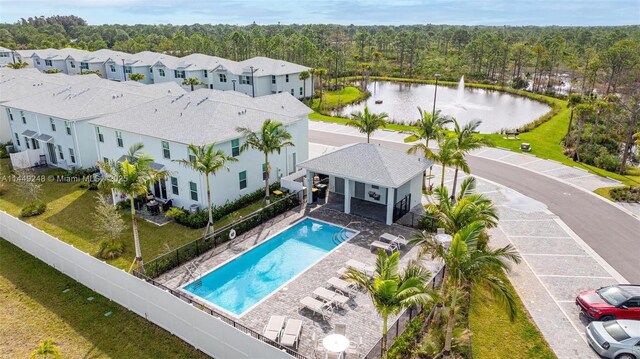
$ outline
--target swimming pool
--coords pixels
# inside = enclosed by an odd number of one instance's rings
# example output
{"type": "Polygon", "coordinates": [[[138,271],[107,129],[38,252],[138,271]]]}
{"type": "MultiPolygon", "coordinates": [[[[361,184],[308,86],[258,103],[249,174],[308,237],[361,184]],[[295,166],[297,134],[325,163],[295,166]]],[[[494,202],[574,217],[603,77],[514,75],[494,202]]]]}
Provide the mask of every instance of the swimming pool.
{"type": "MultiPolygon", "coordinates": [[[[198,280],[186,285],[183,289],[237,316],[243,314],[295,277],[313,265],[338,246],[342,242],[334,240],[334,235],[339,234],[344,228],[314,219],[305,218],[259,245],[238,256],[208,273],[198,280]]],[[[358,232],[350,230],[346,230],[339,236],[346,240],[354,236],[358,232]]]]}

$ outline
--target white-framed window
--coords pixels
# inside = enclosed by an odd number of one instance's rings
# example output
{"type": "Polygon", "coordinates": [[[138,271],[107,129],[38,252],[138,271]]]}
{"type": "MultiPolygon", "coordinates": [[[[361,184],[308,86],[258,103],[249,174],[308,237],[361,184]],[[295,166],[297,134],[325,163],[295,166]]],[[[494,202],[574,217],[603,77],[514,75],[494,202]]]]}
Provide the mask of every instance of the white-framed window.
{"type": "Polygon", "coordinates": [[[177,178],[172,176],[170,178],[172,193],[177,196],[179,195],[178,179],[177,178]]]}
{"type": "Polygon", "coordinates": [[[52,118],[50,118],[50,124],[51,130],[55,132],[56,131],[56,127],[55,120],[52,118]]]}
{"type": "Polygon", "coordinates": [[[247,186],[247,175],[246,171],[243,171],[239,172],[239,186],[240,190],[245,189],[247,186]]]}
{"type": "Polygon", "coordinates": [[[288,84],[289,80],[289,76],[287,73],[285,76],[285,82],[287,82],[288,84]]]}
{"type": "Polygon", "coordinates": [[[193,154],[189,153],[188,155],[188,159],[190,162],[194,162],[196,161],[196,157],[193,154]]]}
{"type": "Polygon", "coordinates": [[[226,74],[219,74],[219,81],[222,83],[226,83],[227,81],[227,79],[226,74]]]}
{"type": "Polygon", "coordinates": [[[104,141],[104,134],[102,132],[100,127],[96,127],[96,130],[98,141],[103,143],[104,141]]]}
{"type": "Polygon", "coordinates": [[[162,149],[163,153],[163,157],[166,159],[170,159],[170,151],[169,142],[167,141],[161,141],[162,149]]]}
{"type": "Polygon", "coordinates": [[[71,163],[76,163],[75,158],[74,150],[71,148],[69,148],[69,154],[71,163]]]}
{"type": "Polygon", "coordinates": [[[13,116],[10,109],[8,107],[6,110],[9,118],[11,122],[12,121],[14,120],[13,117],[13,116]]]}
{"type": "Polygon", "coordinates": [[[159,76],[164,77],[165,77],[165,73],[164,69],[158,69],[159,76]]]}
{"type": "Polygon", "coordinates": [[[300,87],[299,90],[299,95],[303,95],[303,87],[300,87]]]}
{"type": "Polygon", "coordinates": [[[52,61],[50,60],[45,60],[45,66],[52,66],[52,61]]]}
{"type": "Polygon", "coordinates": [[[193,182],[189,182],[190,194],[191,199],[194,201],[198,201],[198,195],[197,188],[197,184],[193,182]]]}
{"type": "Polygon", "coordinates": [[[132,72],[132,67],[130,66],[125,66],[124,69],[125,74],[131,74],[132,72]]]}
{"type": "Polygon", "coordinates": [[[7,58],[9,57],[9,53],[7,52],[0,52],[0,57],[7,57],[7,58]]]}
{"type": "Polygon", "coordinates": [[[63,160],[64,160],[64,153],[61,145],[57,145],[57,147],[60,159],[63,160]]]}
{"type": "Polygon", "coordinates": [[[20,142],[19,135],[16,133],[14,133],[16,141],[16,145],[19,146],[20,146],[20,142]]]}
{"type": "Polygon", "coordinates": [[[272,84],[276,84],[276,77],[277,76],[273,75],[271,77],[271,82],[272,84]]]}
{"type": "Polygon", "coordinates": [[[38,59],[36,59],[36,64],[39,65],[40,65],[40,60],[38,59]]]}
{"type": "Polygon", "coordinates": [[[74,62],[72,61],[70,61],[70,64],[71,68],[75,68],[76,67],[74,62]]]}
{"type": "Polygon", "coordinates": [[[235,157],[239,156],[240,154],[240,146],[239,139],[233,139],[231,142],[232,152],[232,156],[235,157]]]}
{"type": "Polygon", "coordinates": [[[293,87],[290,91],[290,93],[293,97],[294,93],[294,91],[293,87]]]}
{"type": "Polygon", "coordinates": [[[176,78],[180,78],[184,79],[185,77],[185,71],[183,70],[174,70],[174,77],[176,78]]]}
{"type": "Polygon", "coordinates": [[[107,157],[103,157],[103,161],[104,163],[108,163],[109,161],[109,159],[107,157]]]}
{"type": "Polygon", "coordinates": [[[25,143],[27,149],[30,149],[30,145],[29,140],[25,135],[24,139],[25,143]]]}
{"type": "Polygon", "coordinates": [[[31,138],[31,141],[33,149],[38,149],[40,148],[39,143],[39,141],[34,138],[31,138]]]}
{"type": "Polygon", "coordinates": [[[81,62],[81,69],[85,70],[89,70],[89,64],[86,62],[81,62]]]}
{"type": "Polygon", "coordinates": [[[208,71],[207,70],[203,70],[204,77],[207,78],[208,76],[208,71]]]}
{"type": "Polygon", "coordinates": [[[23,124],[26,124],[26,117],[24,111],[20,111],[20,113],[23,124]]]}
{"type": "Polygon", "coordinates": [[[249,76],[240,76],[240,84],[249,85],[251,84],[251,77],[249,76]]]}
{"type": "Polygon", "coordinates": [[[66,134],[71,135],[71,125],[70,121],[65,121],[66,134]]]}
{"type": "Polygon", "coordinates": [[[116,69],[114,64],[110,64],[110,70],[113,74],[114,73],[116,72],[116,69]]]}
{"type": "Polygon", "coordinates": [[[119,131],[115,131],[117,142],[117,146],[120,147],[124,147],[123,144],[122,133],[119,131]]]}

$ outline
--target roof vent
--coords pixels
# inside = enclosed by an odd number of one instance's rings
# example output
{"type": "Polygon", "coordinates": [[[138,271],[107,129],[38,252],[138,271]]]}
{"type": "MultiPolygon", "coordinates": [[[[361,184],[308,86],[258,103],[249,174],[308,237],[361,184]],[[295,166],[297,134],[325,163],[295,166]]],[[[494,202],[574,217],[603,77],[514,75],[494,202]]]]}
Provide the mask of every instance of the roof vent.
{"type": "Polygon", "coordinates": [[[116,97],[116,95],[112,95],[112,99],[115,99],[116,97]]]}
{"type": "Polygon", "coordinates": [[[157,108],[155,108],[154,111],[154,113],[157,113],[157,108]]]}

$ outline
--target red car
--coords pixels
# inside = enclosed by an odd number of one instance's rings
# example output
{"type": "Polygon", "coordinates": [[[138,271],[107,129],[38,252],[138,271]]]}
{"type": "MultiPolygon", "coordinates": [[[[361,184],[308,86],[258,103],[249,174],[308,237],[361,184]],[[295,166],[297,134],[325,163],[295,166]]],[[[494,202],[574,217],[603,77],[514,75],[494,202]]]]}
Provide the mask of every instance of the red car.
{"type": "Polygon", "coordinates": [[[576,303],[580,308],[583,314],[592,320],[596,320],[605,321],[617,319],[625,319],[640,320],[640,285],[621,284],[601,288],[597,290],[587,291],[580,293],[576,298],[576,303]]]}

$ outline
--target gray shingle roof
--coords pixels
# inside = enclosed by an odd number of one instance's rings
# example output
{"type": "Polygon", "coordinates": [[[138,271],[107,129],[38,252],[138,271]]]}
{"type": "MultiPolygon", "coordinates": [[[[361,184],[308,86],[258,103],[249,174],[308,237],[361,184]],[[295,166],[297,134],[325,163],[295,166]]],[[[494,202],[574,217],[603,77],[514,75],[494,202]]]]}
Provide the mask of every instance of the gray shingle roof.
{"type": "Polygon", "coordinates": [[[90,118],[127,109],[165,96],[169,94],[178,95],[186,92],[178,84],[171,82],[147,85],[131,81],[123,82],[118,82],[97,78],[75,84],[59,86],[49,91],[41,92],[4,103],[4,106],[37,113],[68,120],[77,120],[90,118]]]}
{"type": "Polygon", "coordinates": [[[17,70],[6,68],[0,68],[0,103],[17,99],[33,95],[33,94],[46,91],[49,92],[63,85],[76,84],[91,80],[99,79],[96,75],[70,76],[62,73],[52,74],[45,74],[34,68],[26,68],[17,70]]]}
{"type": "Polygon", "coordinates": [[[318,173],[334,175],[338,177],[344,177],[362,182],[387,187],[398,188],[428,168],[432,162],[420,157],[393,150],[375,144],[359,143],[344,146],[330,153],[299,163],[298,166],[318,173]]]}
{"type": "Polygon", "coordinates": [[[90,124],[149,136],[179,143],[200,145],[229,140],[238,137],[236,127],[247,127],[257,130],[267,118],[287,124],[295,122],[311,113],[310,109],[288,93],[282,93],[254,98],[237,92],[200,89],[181,96],[166,96],[160,99],[137,106],[128,110],[115,113],[92,120],[90,124]]]}

